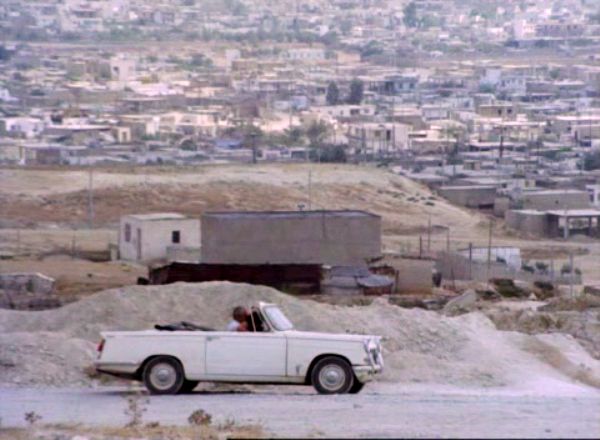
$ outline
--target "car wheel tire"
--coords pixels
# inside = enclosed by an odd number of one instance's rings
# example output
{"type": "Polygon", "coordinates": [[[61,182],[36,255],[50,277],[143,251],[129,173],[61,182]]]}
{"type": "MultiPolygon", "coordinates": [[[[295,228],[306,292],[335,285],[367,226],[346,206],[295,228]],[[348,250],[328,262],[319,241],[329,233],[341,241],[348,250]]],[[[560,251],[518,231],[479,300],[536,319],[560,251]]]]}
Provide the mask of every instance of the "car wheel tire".
{"type": "Polygon", "coordinates": [[[143,371],[143,382],[151,394],[177,394],[181,389],[185,381],[183,369],[179,361],[171,357],[159,356],[149,361],[146,365],[143,371]]]}
{"type": "Polygon", "coordinates": [[[356,394],[360,392],[363,388],[365,384],[361,382],[360,382],[355,378],[354,377],[354,382],[352,386],[349,391],[350,394],[356,394]]]}
{"type": "Polygon", "coordinates": [[[354,383],[354,374],[348,362],[338,357],[328,356],[318,361],[314,367],[311,374],[311,380],[314,387],[319,394],[343,394],[349,392],[354,383]]]}
{"type": "Polygon", "coordinates": [[[200,381],[196,381],[184,380],[184,382],[179,392],[182,393],[192,393],[194,389],[198,386],[199,382],[200,381]]]}

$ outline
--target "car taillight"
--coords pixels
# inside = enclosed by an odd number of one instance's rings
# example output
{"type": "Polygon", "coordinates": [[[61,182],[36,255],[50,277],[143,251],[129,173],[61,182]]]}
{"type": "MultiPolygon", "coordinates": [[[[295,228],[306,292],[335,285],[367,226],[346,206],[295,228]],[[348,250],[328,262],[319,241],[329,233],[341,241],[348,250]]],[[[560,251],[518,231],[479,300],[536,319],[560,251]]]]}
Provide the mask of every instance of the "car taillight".
{"type": "Polygon", "coordinates": [[[101,353],[104,347],[105,341],[103,338],[98,345],[97,347],[97,351],[100,353],[101,353]]]}

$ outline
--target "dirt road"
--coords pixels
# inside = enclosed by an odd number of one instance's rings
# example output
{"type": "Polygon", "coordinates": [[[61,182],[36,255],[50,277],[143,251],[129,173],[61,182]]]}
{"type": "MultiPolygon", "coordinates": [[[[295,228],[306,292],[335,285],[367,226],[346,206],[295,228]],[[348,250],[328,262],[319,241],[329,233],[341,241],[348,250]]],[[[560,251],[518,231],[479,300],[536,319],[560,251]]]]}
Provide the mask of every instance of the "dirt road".
{"type": "MultiPolygon", "coordinates": [[[[412,389],[398,390],[375,384],[358,395],[318,396],[308,387],[257,387],[257,391],[242,393],[195,393],[190,395],[141,397],[140,404],[147,409],[143,416],[144,423],[158,421],[162,425],[186,425],[189,414],[200,408],[213,416],[213,423],[221,423],[233,418],[237,423],[260,424],[271,435],[286,437],[302,436],[371,437],[572,437],[597,438],[600,434],[600,393],[595,391],[557,395],[527,395],[505,391],[442,392],[418,386],[412,389]]],[[[43,417],[38,424],[50,423],[114,426],[123,426],[129,419],[125,413],[127,397],[137,394],[124,388],[91,389],[19,389],[1,388],[0,393],[0,415],[3,427],[25,426],[24,413],[33,411],[43,417]]]]}

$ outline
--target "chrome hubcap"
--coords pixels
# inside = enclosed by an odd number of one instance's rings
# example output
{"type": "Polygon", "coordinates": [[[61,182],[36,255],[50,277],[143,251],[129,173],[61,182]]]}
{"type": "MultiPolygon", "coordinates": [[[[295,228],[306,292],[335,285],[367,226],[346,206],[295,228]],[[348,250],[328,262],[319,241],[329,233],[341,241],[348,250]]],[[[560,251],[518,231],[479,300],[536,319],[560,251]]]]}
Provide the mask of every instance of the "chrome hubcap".
{"type": "Polygon", "coordinates": [[[319,375],[319,379],[322,386],[329,391],[336,391],[340,389],[344,384],[346,379],[346,375],[344,371],[340,366],[332,364],[326,366],[320,371],[319,375]]]}
{"type": "Polygon", "coordinates": [[[161,390],[165,390],[171,388],[175,384],[177,375],[175,370],[173,366],[169,364],[165,363],[159,363],[152,368],[150,375],[150,379],[152,383],[157,389],[161,390]]]}

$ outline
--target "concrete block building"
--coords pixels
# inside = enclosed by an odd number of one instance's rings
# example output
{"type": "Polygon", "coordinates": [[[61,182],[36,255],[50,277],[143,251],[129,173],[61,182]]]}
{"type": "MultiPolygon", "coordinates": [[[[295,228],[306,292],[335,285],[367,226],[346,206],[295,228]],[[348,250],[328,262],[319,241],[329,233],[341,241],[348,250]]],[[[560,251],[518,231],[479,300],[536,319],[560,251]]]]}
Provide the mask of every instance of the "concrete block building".
{"type": "Polygon", "coordinates": [[[574,234],[586,235],[592,237],[600,237],[600,209],[590,208],[588,209],[573,209],[540,211],[536,210],[510,210],[506,212],[505,217],[507,225],[513,229],[533,235],[541,237],[557,238],[560,237],[567,239],[574,234]]]}
{"type": "Polygon", "coordinates": [[[381,256],[381,217],[368,212],[348,210],[349,211],[277,211],[255,212],[211,212],[202,215],[202,262],[212,264],[322,264],[336,266],[366,266],[368,260],[381,256]]]}
{"type": "Polygon", "coordinates": [[[531,210],[538,210],[542,211],[546,210],[569,209],[586,209],[590,207],[590,198],[588,192],[583,190],[562,189],[556,190],[526,191],[522,196],[521,201],[522,209],[531,210]]]}
{"type": "Polygon", "coordinates": [[[440,195],[455,204],[471,208],[477,208],[481,209],[488,208],[493,208],[497,194],[497,187],[492,185],[468,185],[466,186],[442,186],[438,191],[440,195]]]}
{"type": "Polygon", "coordinates": [[[150,214],[126,215],[121,218],[119,234],[119,257],[124,260],[146,262],[166,259],[174,250],[181,249],[200,248],[200,220],[188,218],[181,214],[175,213],[152,213],[150,214]]]}

